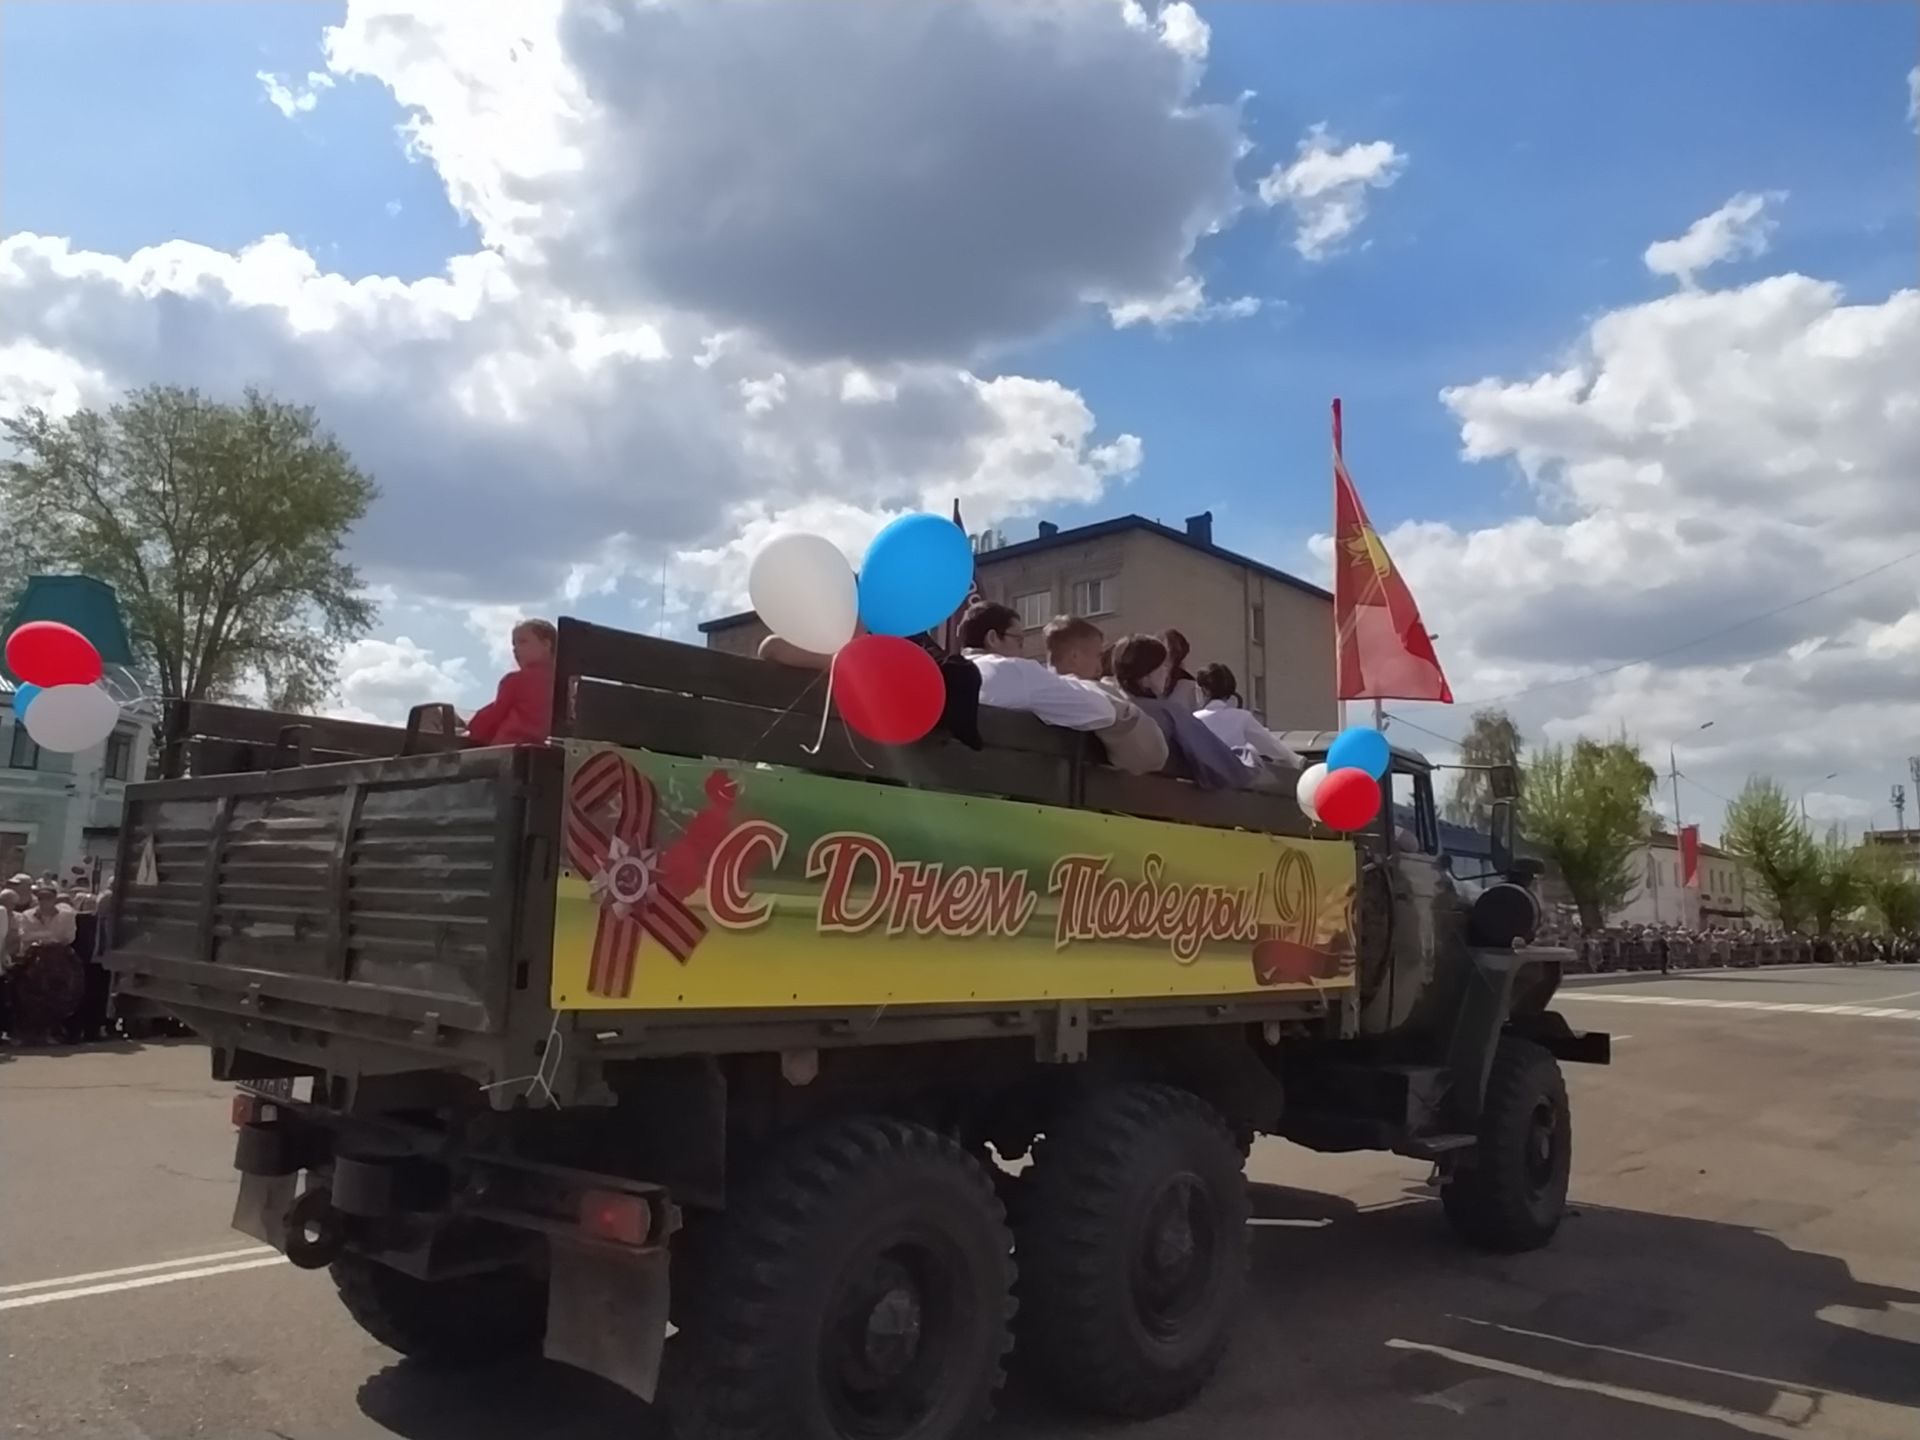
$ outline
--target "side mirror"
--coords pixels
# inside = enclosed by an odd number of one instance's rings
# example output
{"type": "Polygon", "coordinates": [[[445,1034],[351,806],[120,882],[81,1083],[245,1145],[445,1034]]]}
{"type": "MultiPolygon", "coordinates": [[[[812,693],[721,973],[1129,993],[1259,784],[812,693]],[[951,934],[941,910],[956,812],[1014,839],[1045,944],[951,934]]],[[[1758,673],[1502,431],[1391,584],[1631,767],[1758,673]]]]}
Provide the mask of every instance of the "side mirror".
{"type": "Polygon", "coordinates": [[[1490,794],[1494,800],[1513,800],[1519,795],[1518,772],[1513,765],[1502,764],[1489,767],[1488,777],[1490,794]]]}
{"type": "Polygon", "coordinates": [[[1508,797],[1495,799],[1491,805],[1490,818],[1491,862],[1495,872],[1502,875],[1511,874],[1514,864],[1514,800],[1508,797]]]}

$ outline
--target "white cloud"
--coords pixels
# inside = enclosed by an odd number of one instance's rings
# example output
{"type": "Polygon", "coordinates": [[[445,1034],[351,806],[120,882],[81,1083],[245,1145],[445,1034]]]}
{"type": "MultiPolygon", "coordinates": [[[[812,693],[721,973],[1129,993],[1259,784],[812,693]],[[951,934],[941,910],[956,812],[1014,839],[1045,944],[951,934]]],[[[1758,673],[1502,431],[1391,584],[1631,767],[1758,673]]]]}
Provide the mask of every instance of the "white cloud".
{"type": "MultiPolygon", "coordinates": [[[[1688,817],[1717,825],[1722,803],[1754,771],[1773,773],[1796,790],[1839,770],[1832,792],[1878,807],[1920,727],[1920,558],[1920,460],[1920,290],[1850,303],[1833,283],[1790,273],[1723,290],[1689,289],[1599,316],[1564,367],[1525,379],[1489,379],[1449,388],[1440,397],[1459,420],[1464,456],[1514,466],[1536,502],[1535,512],[1473,531],[1427,521],[1403,524],[1384,537],[1437,633],[1455,693],[1468,702],[1530,691],[1509,703],[1532,734],[1563,738],[1626,728],[1660,752],[1677,743],[1688,817]]],[[[1465,715],[1408,706],[1410,719],[1458,735],[1465,715]]]]}
{"type": "Polygon", "coordinates": [[[286,78],[264,71],[256,72],[256,80],[261,84],[267,101],[284,116],[290,119],[297,114],[309,113],[316,108],[321,92],[333,87],[335,82],[332,76],[324,72],[308,72],[304,82],[291,82],[286,78]]]}
{"type": "MultiPolygon", "coordinates": [[[[25,233],[0,239],[0,296],[10,335],[0,354],[0,404],[68,409],[149,380],[181,381],[225,395],[253,382],[315,407],[383,489],[353,548],[371,583],[460,607],[538,605],[603,593],[631,573],[655,615],[659,564],[727,549],[742,515],[778,517],[838,506],[872,517],[960,500],[978,525],[1096,497],[1142,463],[1138,438],[1103,434],[1076,392],[1043,378],[974,371],[968,357],[1050,326],[1079,306],[1173,293],[1207,310],[1198,282],[1182,291],[1193,241],[1237,206],[1238,112],[1195,100],[1205,27],[1178,5],[1139,28],[1110,6],[1030,10],[950,1],[880,10],[555,3],[419,12],[383,0],[355,0],[324,41],[329,80],[362,77],[387,86],[409,114],[404,138],[476,226],[483,245],[427,280],[340,276],[282,235],[229,253],[175,240],[120,257],[25,233]]],[[[739,590],[739,567],[683,598],[705,614],[739,590]]],[[[276,81],[296,115],[323,84],[276,81]]]]}
{"type": "Polygon", "coordinates": [[[1247,318],[1259,312],[1263,302],[1256,296],[1241,296],[1225,302],[1210,302],[1206,299],[1204,285],[1197,275],[1182,276],[1173,288],[1157,296],[1110,304],[1107,309],[1114,328],[1124,328],[1143,323],[1159,328],[1206,320],[1247,318]]]}
{"type": "Polygon", "coordinates": [[[471,690],[474,680],[463,657],[435,660],[433,653],[403,634],[394,640],[364,639],[348,645],[340,655],[339,684],[342,704],[333,711],[342,718],[369,719],[392,724],[403,723],[411,706],[436,700],[451,703],[464,699],[471,690]]]}
{"type": "Polygon", "coordinates": [[[1296,225],[1294,248],[1307,261],[1321,261],[1341,252],[1367,215],[1370,191],[1388,188],[1404,173],[1408,157],[1387,140],[1341,145],[1324,122],[1313,125],[1298,143],[1296,159],[1289,165],[1278,165],[1258,183],[1257,194],[1268,207],[1284,205],[1291,209],[1296,225]]]}
{"type": "Polygon", "coordinates": [[[1920,66],[1916,66],[1908,72],[1907,79],[1908,96],[1907,113],[1908,122],[1916,131],[1920,133],[1920,66]]]}
{"type": "Polygon", "coordinates": [[[1207,58],[1210,44],[1210,29],[1194,8],[1183,0],[1176,0],[1162,9],[1159,16],[1159,29],[1161,37],[1169,48],[1191,61],[1200,62],[1207,58]]]}
{"type": "Polygon", "coordinates": [[[1237,109],[1197,99],[1206,28],[1186,4],[1166,6],[1155,26],[1130,23],[1120,5],[1011,6],[967,0],[872,6],[797,6],[778,0],[729,4],[525,4],[416,12],[394,0],[357,0],[325,41],[330,71],[379,80],[410,110],[409,143],[441,172],[455,207],[473,218],[489,248],[544,269],[554,284],[602,304],[661,303],[757,334],[791,358],[964,362],[984,351],[1043,332],[1085,304],[1165,293],[1184,275],[1196,239],[1229,219],[1241,200],[1233,172],[1244,142],[1237,109]]]}
{"type": "Polygon", "coordinates": [[[1767,251],[1776,223],[1766,212],[1767,206],[1785,199],[1784,192],[1755,193],[1743,192],[1732,197],[1717,210],[1693,223],[1681,237],[1651,243],[1644,252],[1644,262],[1651,273],[1677,278],[1683,286],[1694,286],[1697,272],[1731,259],[1760,256],[1767,251]]]}

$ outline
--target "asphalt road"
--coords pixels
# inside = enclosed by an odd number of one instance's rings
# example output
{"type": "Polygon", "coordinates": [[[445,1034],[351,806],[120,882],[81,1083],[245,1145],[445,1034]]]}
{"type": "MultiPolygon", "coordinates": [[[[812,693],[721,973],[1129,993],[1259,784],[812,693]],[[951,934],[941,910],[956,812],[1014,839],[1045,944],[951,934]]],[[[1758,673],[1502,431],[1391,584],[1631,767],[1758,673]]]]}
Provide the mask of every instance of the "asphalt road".
{"type": "MultiPolygon", "coordinates": [[[[1576,1123],[1575,1210],[1549,1250],[1512,1259],[1472,1255],[1451,1240],[1417,1165],[1387,1157],[1320,1157],[1273,1141],[1256,1148],[1255,1289],[1228,1366],[1189,1412],[1125,1431],[1140,1440],[1294,1435],[1362,1440],[1613,1440],[1750,1435],[1912,1437],[1920,1433],[1920,968],[1861,967],[1625,980],[1572,987],[1561,1007],[1577,1024],[1621,1035],[1612,1069],[1569,1067],[1576,1123]]],[[[225,1227],[233,1192],[226,1087],[207,1082],[204,1052],[182,1044],[73,1053],[11,1053],[0,1064],[0,1429],[8,1437],[280,1440],[631,1440],[656,1434],[646,1407],[596,1383],[543,1364],[455,1380],[420,1373],[363,1335],[341,1312],[324,1277],[297,1273],[225,1227]]],[[[998,1430],[1008,1438],[1108,1434],[1016,1392],[998,1430]]]]}

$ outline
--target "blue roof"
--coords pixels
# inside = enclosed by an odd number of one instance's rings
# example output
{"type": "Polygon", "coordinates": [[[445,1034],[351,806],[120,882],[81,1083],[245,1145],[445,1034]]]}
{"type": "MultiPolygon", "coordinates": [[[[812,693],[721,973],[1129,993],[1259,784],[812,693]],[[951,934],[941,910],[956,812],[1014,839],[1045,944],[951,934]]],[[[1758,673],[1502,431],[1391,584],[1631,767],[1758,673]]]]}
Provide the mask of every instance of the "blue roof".
{"type": "MultiPolygon", "coordinates": [[[[37,575],[29,578],[3,629],[6,635],[32,621],[57,621],[71,626],[94,644],[105,664],[130,669],[136,664],[130,638],[115,590],[103,581],[83,575],[37,575]]],[[[6,686],[0,693],[11,694],[16,680],[0,658],[0,681],[6,686]]]]}

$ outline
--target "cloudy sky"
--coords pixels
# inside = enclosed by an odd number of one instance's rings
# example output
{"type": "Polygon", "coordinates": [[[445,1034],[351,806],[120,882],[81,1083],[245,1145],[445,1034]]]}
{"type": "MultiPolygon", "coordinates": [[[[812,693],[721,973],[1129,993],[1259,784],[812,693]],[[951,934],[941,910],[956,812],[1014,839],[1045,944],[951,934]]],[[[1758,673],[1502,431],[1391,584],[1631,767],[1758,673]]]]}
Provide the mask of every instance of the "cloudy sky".
{"type": "MultiPolygon", "coordinates": [[[[1881,822],[1920,738],[1920,291],[1916,291],[1920,14],[1911,5],[1279,5],[628,3],[7,3],[0,38],[0,406],[74,407],[154,379],[231,392],[250,382],[316,406],[384,489],[354,552],[385,604],[378,632],[343,656],[342,713],[393,716],[428,695],[472,701],[492,684],[513,614],[566,612],[675,635],[740,602],[746,556],[780,526],[806,524],[856,549],[889,514],[961,500],[971,528],[1213,511],[1224,543],[1304,575],[1325,576],[1327,399],[1346,398],[1349,459],[1375,520],[1414,586],[1461,700],[1503,699],[1536,738],[1626,727],[1661,755],[1678,746],[1685,818],[1709,825],[1750,770],[1773,771],[1820,817],[1881,822]]],[[[1466,709],[1394,707],[1442,757],[1466,709]]]]}

